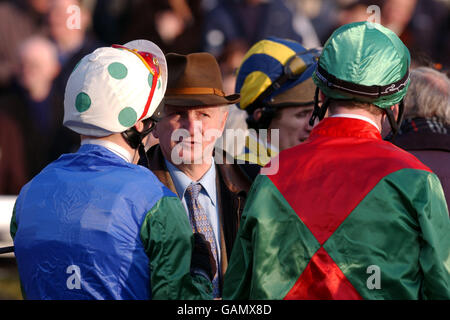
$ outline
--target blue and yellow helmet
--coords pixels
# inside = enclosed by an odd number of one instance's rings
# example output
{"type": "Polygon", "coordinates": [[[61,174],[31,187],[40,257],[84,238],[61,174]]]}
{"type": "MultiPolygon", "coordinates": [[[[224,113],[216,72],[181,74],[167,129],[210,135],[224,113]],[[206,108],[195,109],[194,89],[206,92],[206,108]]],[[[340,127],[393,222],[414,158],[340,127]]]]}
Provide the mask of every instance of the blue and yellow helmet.
{"type": "Polygon", "coordinates": [[[244,57],[238,72],[235,91],[241,93],[241,99],[238,106],[250,113],[258,107],[267,106],[280,107],[287,106],[313,104],[314,99],[314,94],[315,86],[312,80],[312,75],[316,67],[318,57],[320,53],[317,49],[306,49],[300,43],[290,40],[270,37],[254,44],[249,50],[244,57]]]}

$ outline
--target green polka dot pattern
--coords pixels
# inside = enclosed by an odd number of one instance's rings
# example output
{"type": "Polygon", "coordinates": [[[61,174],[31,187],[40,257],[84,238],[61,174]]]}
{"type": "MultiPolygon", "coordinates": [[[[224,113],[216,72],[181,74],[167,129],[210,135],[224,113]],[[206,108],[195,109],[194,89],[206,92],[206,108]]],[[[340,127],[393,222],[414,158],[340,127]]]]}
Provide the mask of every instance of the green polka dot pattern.
{"type": "Polygon", "coordinates": [[[88,94],[84,93],[85,92],[81,92],[76,96],[75,106],[78,112],[82,113],[83,112],[89,109],[91,105],[91,100],[88,94]]]}
{"type": "Polygon", "coordinates": [[[153,76],[150,72],[148,78],[148,83],[150,87],[152,87],[153,77],[153,76]]]}
{"type": "Polygon", "coordinates": [[[135,110],[133,108],[129,107],[126,107],[120,111],[118,119],[120,124],[125,127],[130,127],[134,125],[137,119],[137,114],[135,110]]]}
{"type": "Polygon", "coordinates": [[[125,65],[121,63],[117,62],[113,62],[115,63],[111,63],[108,67],[108,71],[111,76],[112,77],[119,80],[122,79],[126,77],[128,73],[128,71],[125,65]]]}

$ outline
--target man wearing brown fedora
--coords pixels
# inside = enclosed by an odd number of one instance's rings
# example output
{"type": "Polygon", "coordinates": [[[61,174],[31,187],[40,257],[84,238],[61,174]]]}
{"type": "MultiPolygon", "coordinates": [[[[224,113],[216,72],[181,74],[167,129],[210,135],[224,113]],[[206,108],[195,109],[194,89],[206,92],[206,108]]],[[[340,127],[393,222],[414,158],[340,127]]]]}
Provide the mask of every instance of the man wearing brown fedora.
{"type": "Polygon", "coordinates": [[[241,167],[252,165],[234,163],[233,158],[220,150],[214,150],[215,141],[222,135],[228,114],[228,105],[239,102],[240,94],[224,95],[221,74],[218,63],[210,53],[195,53],[184,55],[170,53],[166,56],[168,67],[168,85],[164,101],[163,112],[154,132],[155,137],[159,139],[159,143],[148,150],[149,168],[158,177],[161,182],[178,195],[186,209],[193,231],[203,233],[210,243],[217,266],[217,273],[213,280],[214,298],[220,298],[222,290],[222,278],[226,269],[238,228],[247,193],[254,177],[250,177],[241,167]]]}

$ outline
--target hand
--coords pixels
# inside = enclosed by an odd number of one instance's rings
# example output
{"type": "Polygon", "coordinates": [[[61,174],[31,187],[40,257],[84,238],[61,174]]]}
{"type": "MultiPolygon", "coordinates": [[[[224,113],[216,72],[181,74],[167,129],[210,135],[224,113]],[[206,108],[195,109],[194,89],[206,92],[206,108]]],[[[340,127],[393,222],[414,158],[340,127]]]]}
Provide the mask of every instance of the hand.
{"type": "Polygon", "coordinates": [[[194,233],[194,248],[192,254],[191,268],[196,269],[200,269],[204,271],[209,277],[211,281],[212,281],[217,271],[216,262],[214,257],[211,251],[211,245],[206,239],[204,235],[200,233],[194,233]]]}

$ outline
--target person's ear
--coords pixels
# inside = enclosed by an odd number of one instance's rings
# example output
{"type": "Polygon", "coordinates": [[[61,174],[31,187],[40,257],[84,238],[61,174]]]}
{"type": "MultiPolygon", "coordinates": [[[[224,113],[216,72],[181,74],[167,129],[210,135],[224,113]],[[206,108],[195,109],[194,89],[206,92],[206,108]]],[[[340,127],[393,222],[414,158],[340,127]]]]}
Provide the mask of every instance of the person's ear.
{"type": "Polygon", "coordinates": [[[262,109],[260,108],[258,108],[254,110],[253,115],[253,119],[257,122],[261,119],[262,115],[262,109]]]}
{"type": "Polygon", "coordinates": [[[153,137],[157,139],[159,139],[159,132],[158,128],[159,128],[158,122],[157,122],[153,125],[155,126],[151,133],[152,133],[153,137]]]}
{"type": "Polygon", "coordinates": [[[395,120],[397,121],[399,114],[399,104],[396,104],[390,107],[393,113],[395,120]]]}
{"type": "Polygon", "coordinates": [[[144,125],[142,121],[138,121],[134,126],[137,131],[141,133],[143,131],[144,127],[144,125]]]}
{"type": "Polygon", "coordinates": [[[321,102],[325,101],[326,96],[324,94],[320,89],[319,91],[319,101],[323,101],[321,102]]]}
{"type": "MultiPolygon", "coordinates": [[[[397,121],[399,114],[399,104],[396,104],[388,108],[393,112],[394,118],[397,121]]],[[[383,122],[388,121],[387,116],[387,115],[384,111],[382,115],[381,123],[385,123],[383,122]]]]}

